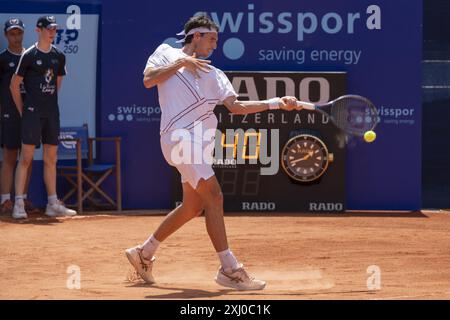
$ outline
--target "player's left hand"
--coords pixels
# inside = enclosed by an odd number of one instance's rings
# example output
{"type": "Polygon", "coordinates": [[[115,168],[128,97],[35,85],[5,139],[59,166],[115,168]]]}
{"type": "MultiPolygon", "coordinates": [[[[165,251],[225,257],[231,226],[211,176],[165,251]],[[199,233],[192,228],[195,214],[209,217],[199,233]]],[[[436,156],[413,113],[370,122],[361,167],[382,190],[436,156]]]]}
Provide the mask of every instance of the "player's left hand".
{"type": "Polygon", "coordinates": [[[280,109],[288,111],[297,110],[301,110],[301,106],[297,106],[297,98],[292,96],[285,96],[281,98],[280,103],[280,109]]]}

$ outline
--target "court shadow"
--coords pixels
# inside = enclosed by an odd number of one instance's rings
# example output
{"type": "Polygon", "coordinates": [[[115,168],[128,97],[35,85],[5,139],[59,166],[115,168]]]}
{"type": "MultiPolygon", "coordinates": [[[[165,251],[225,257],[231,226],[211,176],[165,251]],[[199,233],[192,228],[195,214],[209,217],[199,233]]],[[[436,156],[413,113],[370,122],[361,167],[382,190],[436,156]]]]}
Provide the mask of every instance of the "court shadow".
{"type": "Polygon", "coordinates": [[[59,220],[56,218],[52,218],[47,216],[43,214],[29,214],[27,219],[19,219],[21,220],[13,219],[11,216],[7,215],[1,215],[0,218],[0,222],[4,223],[17,224],[28,225],[26,224],[41,225],[52,225],[61,223],[64,221],[59,220]]]}
{"type": "Polygon", "coordinates": [[[126,287],[133,288],[150,288],[163,290],[178,291],[176,292],[170,292],[172,293],[153,295],[145,296],[146,299],[184,299],[205,298],[209,298],[218,297],[226,295],[234,290],[221,289],[217,291],[209,291],[197,289],[182,288],[174,287],[162,286],[155,284],[150,285],[142,282],[135,283],[126,287]]]}
{"type": "Polygon", "coordinates": [[[299,292],[274,292],[270,293],[266,291],[239,291],[231,289],[220,289],[216,291],[209,291],[205,290],[184,288],[155,285],[148,285],[144,283],[136,283],[127,287],[139,287],[154,288],[163,290],[178,291],[165,294],[151,295],[145,296],[146,299],[166,299],[170,300],[177,299],[204,299],[221,297],[226,295],[233,300],[233,296],[247,296],[252,299],[258,299],[258,297],[270,298],[272,296],[280,298],[284,297],[288,297],[291,299],[298,297],[303,299],[309,297],[322,296],[326,299],[327,296],[332,296],[341,295],[344,297],[347,295],[362,294],[366,294],[368,297],[376,294],[376,291],[362,290],[336,291],[329,291],[309,292],[305,291],[299,292]]]}
{"type": "Polygon", "coordinates": [[[228,294],[234,290],[221,289],[217,291],[209,291],[197,289],[180,288],[168,287],[156,286],[152,286],[155,288],[164,290],[179,291],[177,292],[173,292],[165,294],[154,295],[150,295],[145,297],[147,299],[199,299],[203,299],[216,297],[220,297],[228,294]]]}
{"type": "MultiPolygon", "coordinates": [[[[421,211],[347,211],[342,213],[324,213],[320,212],[316,213],[304,212],[266,212],[268,213],[260,212],[256,212],[251,214],[252,217],[312,217],[335,218],[362,217],[371,218],[415,218],[429,218],[426,214],[421,211]]],[[[224,216],[247,216],[250,214],[246,212],[226,212],[224,216]]]]}
{"type": "MultiPolygon", "coordinates": [[[[381,211],[349,210],[342,213],[333,213],[319,212],[315,213],[307,212],[224,212],[225,216],[234,217],[234,216],[271,217],[314,217],[335,218],[358,217],[371,217],[378,218],[382,217],[389,218],[428,218],[427,214],[422,211],[381,211]]],[[[112,211],[83,212],[83,216],[97,216],[101,215],[120,216],[125,216],[129,217],[136,216],[159,216],[163,217],[167,215],[170,210],[127,210],[122,212],[112,211]]]]}
{"type": "Polygon", "coordinates": [[[378,217],[401,218],[429,218],[428,216],[421,211],[350,211],[344,214],[350,217],[373,217],[378,218],[378,217]]]}

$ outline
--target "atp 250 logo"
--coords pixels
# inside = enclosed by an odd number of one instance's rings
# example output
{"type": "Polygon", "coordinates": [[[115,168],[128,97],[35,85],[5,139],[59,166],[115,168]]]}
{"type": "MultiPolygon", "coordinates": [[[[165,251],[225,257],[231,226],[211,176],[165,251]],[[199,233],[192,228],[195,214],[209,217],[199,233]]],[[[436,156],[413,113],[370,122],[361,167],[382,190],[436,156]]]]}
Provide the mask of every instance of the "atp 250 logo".
{"type": "Polygon", "coordinates": [[[66,28],[61,28],[57,30],[57,34],[54,44],[60,46],[62,50],[65,54],[76,54],[80,48],[76,42],[79,36],[79,31],[81,28],[81,10],[79,6],[75,5],[72,5],[67,8],[66,13],[70,15],[66,20],[66,28]]]}

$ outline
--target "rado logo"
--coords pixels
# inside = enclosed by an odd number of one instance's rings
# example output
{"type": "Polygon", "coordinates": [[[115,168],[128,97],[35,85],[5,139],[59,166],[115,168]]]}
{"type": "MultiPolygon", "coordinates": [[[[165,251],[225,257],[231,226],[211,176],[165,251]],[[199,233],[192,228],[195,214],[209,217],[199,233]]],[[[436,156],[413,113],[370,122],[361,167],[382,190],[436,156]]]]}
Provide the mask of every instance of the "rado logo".
{"type": "Polygon", "coordinates": [[[318,202],[320,203],[310,202],[309,205],[309,210],[312,211],[323,211],[327,212],[342,211],[344,207],[342,203],[326,203],[318,202]]]}
{"type": "Polygon", "coordinates": [[[276,208],[276,204],[273,202],[242,202],[242,210],[257,211],[274,211],[276,208]]]}
{"type": "Polygon", "coordinates": [[[327,78],[321,77],[306,77],[302,79],[297,79],[296,77],[284,76],[280,75],[276,76],[265,74],[264,75],[256,73],[255,75],[241,76],[235,76],[230,72],[227,76],[233,76],[232,83],[233,86],[241,98],[247,98],[250,100],[261,100],[261,98],[287,95],[288,96],[296,96],[302,101],[312,101],[311,97],[315,96],[314,103],[325,103],[329,101],[330,97],[330,84],[327,78]],[[255,78],[262,78],[265,86],[257,86],[255,78]],[[277,91],[278,85],[283,88],[282,92],[277,91]],[[266,92],[258,92],[258,89],[262,89],[266,92]],[[312,90],[315,90],[314,94],[312,94],[312,90]]]}

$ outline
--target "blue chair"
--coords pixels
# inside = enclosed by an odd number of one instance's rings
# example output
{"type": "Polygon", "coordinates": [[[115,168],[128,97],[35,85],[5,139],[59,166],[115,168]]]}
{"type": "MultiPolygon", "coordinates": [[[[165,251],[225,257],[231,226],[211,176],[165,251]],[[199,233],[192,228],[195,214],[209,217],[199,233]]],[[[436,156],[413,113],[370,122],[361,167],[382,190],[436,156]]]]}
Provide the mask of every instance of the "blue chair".
{"type": "Polygon", "coordinates": [[[101,196],[102,200],[106,200],[106,204],[121,212],[122,208],[121,175],[121,137],[89,137],[87,124],[80,127],[62,127],[60,133],[58,151],[58,160],[61,160],[57,166],[57,173],[68,181],[72,188],[61,198],[67,205],[76,207],[79,213],[83,213],[83,205],[86,200],[98,207],[105,206],[93,195],[97,194],[101,196]],[[99,162],[94,159],[94,144],[98,142],[115,142],[115,163],[103,163],[99,162]],[[110,176],[115,176],[116,190],[116,198],[115,200],[102,189],[101,184],[110,176]],[[73,203],[66,202],[76,194],[76,201],[73,203]],[[66,160],[75,160],[68,164],[66,160]]]}

